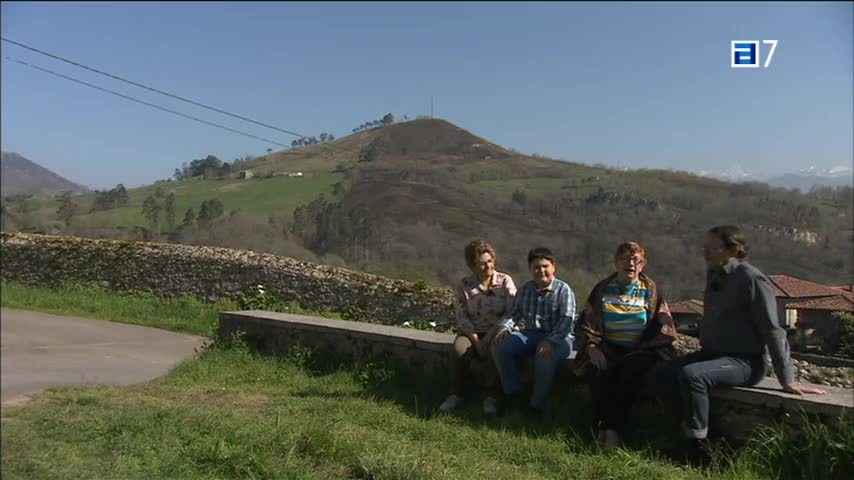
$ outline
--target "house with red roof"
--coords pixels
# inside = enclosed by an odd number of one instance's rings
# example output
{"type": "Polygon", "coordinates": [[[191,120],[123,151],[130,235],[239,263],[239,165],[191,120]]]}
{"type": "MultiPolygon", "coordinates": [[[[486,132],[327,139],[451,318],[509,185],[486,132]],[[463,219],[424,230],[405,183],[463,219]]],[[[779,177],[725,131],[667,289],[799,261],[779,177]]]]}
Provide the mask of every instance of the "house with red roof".
{"type": "Polygon", "coordinates": [[[810,347],[819,347],[826,352],[835,350],[839,335],[840,321],[832,315],[837,312],[854,313],[854,295],[851,291],[851,285],[837,286],[828,286],[785,275],[770,275],[769,278],[775,286],[779,317],[786,327],[798,330],[791,340],[794,347],[804,350],[810,347]]]}

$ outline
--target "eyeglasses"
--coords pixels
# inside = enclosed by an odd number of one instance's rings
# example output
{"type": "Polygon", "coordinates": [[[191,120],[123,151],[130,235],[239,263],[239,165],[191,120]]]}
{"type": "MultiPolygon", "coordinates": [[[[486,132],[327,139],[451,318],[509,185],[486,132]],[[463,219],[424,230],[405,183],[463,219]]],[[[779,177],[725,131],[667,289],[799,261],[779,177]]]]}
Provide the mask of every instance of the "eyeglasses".
{"type": "Polygon", "coordinates": [[[639,256],[634,256],[632,257],[621,257],[617,259],[617,261],[630,264],[639,265],[645,262],[645,259],[639,256]]]}

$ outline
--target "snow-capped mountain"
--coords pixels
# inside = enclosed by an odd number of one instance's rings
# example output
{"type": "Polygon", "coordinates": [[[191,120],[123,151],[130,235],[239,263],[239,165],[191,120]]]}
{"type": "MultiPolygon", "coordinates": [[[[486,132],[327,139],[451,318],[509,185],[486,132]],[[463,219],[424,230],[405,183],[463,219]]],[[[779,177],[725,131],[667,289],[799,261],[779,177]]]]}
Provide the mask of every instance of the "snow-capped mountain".
{"type": "Polygon", "coordinates": [[[854,168],[847,166],[837,166],[826,169],[822,169],[812,166],[807,169],[798,172],[785,174],[771,177],[764,180],[771,185],[789,188],[797,188],[803,191],[807,191],[816,186],[854,186],[854,168]]]}
{"type": "Polygon", "coordinates": [[[824,169],[813,166],[799,171],[777,175],[755,175],[747,172],[737,163],[720,173],[701,171],[697,172],[698,175],[709,177],[731,182],[742,182],[751,181],[764,182],[774,186],[788,188],[795,188],[808,192],[813,186],[854,186],[854,168],[842,165],[824,169]]]}

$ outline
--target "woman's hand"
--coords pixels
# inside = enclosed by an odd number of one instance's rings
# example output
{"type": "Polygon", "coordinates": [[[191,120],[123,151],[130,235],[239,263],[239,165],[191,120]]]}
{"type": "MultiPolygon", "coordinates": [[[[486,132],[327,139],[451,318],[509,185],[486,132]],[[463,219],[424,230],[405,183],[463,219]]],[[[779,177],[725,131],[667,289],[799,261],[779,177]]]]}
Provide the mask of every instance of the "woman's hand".
{"type": "Polygon", "coordinates": [[[824,395],[827,391],[811,387],[802,386],[795,384],[790,385],[783,385],[783,391],[787,393],[798,395],[811,394],[824,395]]]}
{"type": "Polygon", "coordinates": [[[601,370],[605,370],[607,363],[606,357],[603,353],[598,347],[594,346],[590,346],[588,349],[588,354],[591,362],[597,369],[601,370]]]}

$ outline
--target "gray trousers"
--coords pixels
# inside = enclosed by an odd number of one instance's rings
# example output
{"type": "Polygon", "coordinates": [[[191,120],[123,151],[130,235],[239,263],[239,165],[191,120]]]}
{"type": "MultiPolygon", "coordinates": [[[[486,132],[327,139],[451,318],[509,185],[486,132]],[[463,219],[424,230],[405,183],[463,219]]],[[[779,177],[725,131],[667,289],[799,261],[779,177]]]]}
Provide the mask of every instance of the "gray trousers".
{"type": "Polygon", "coordinates": [[[657,391],[678,405],[684,433],[686,437],[694,439],[704,439],[708,436],[709,413],[709,392],[716,386],[732,387],[756,385],[766,374],[768,368],[764,360],[764,355],[747,356],[718,354],[699,351],[666,362],[657,367],[648,375],[647,380],[657,391]]]}

